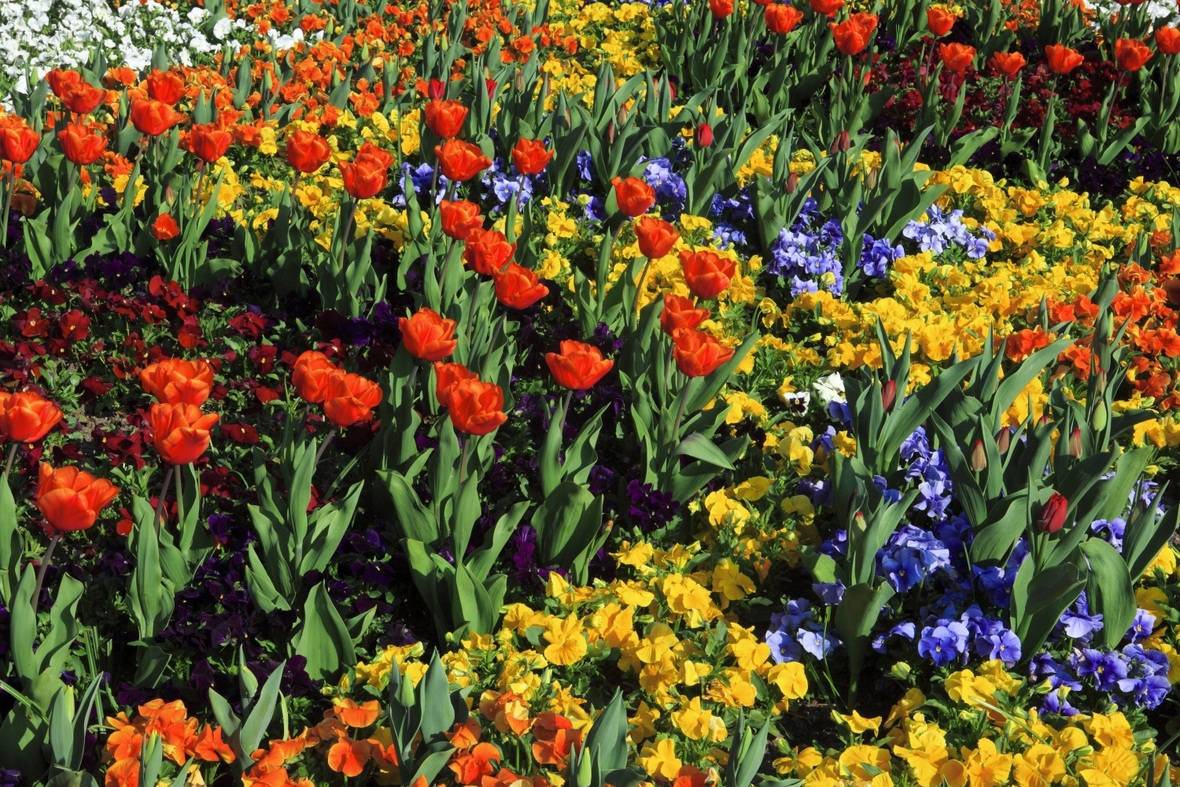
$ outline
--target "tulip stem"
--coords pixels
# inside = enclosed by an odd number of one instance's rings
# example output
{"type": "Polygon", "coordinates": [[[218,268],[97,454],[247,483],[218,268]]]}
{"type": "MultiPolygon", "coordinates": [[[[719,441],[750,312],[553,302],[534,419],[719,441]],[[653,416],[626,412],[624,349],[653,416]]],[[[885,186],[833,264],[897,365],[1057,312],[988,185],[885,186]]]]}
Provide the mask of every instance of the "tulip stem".
{"type": "Polygon", "coordinates": [[[10,215],[10,211],[16,182],[15,169],[15,165],[13,165],[13,169],[7,176],[0,178],[0,182],[7,182],[7,189],[4,190],[3,201],[3,208],[2,225],[0,225],[0,247],[7,248],[8,228],[10,215]]]}
{"type": "Polygon", "coordinates": [[[467,435],[463,441],[463,444],[460,463],[459,482],[461,485],[466,478],[466,474],[470,444],[474,439],[474,435],[467,435]]]}
{"type": "Polygon", "coordinates": [[[334,437],[337,431],[335,427],[331,427],[320,447],[318,448],[313,465],[313,466],[317,466],[325,451],[331,441],[334,437]]]}
{"type": "Polygon", "coordinates": [[[193,219],[199,218],[202,208],[201,203],[203,186],[206,168],[206,164],[202,161],[198,167],[198,178],[193,196],[193,219]]]}
{"type": "Polygon", "coordinates": [[[567,421],[570,408],[572,403],[573,389],[569,389],[565,395],[563,403],[559,433],[563,438],[564,435],[564,429],[567,421]]]}
{"type": "Polygon", "coordinates": [[[676,417],[673,425],[673,429],[671,437],[673,442],[678,441],[680,428],[683,415],[686,408],[688,392],[690,385],[686,384],[682,390],[680,400],[676,417]]]}
{"type": "Polygon", "coordinates": [[[627,320],[629,325],[634,318],[636,321],[639,310],[640,299],[642,295],[652,260],[649,258],[645,258],[645,263],[638,281],[634,302],[632,308],[627,316],[627,320]]]}
{"type": "Polygon", "coordinates": [[[47,569],[50,564],[53,552],[61,537],[61,532],[56,532],[50,541],[37,573],[35,585],[33,593],[32,602],[33,616],[35,622],[39,604],[39,600],[47,569]]]}
{"type": "Polygon", "coordinates": [[[486,379],[489,369],[491,356],[494,351],[496,342],[502,329],[506,323],[507,319],[506,313],[496,322],[488,348],[485,354],[483,363],[480,374],[481,379],[486,379]]]}
{"type": "Polygon", "coordinates": [[[348,202],[341,232],[341,239],[338,261],[338,271],[343,271],[344,267],[344,261],[348,240],[348,236],[351,230],[354,219],[357,206],[357,200],[350,198],[348,202]]]}
{"type": "Polygon", "coordinates": [[[12,466],[14,462],[19,443],[14,441],[9,449],[3,477],[5,482],[8,480],[12,466]]]}
{"type": "Polygon", "coordinates": [[[184,527],[185,514],[184,509],[181,472],[174,472],[174,478],[177,506],[178,520],[178,524],[180,528],[184,527]]]}
{"type": "Polygon", "coordinates": [[[169,484],[174,471],[174,466],[170,465],[166,473],[164,481],[161,488],[153,521],[156,528],[157,533],[159,533],[162,519],[162,512],[169,484]]]}

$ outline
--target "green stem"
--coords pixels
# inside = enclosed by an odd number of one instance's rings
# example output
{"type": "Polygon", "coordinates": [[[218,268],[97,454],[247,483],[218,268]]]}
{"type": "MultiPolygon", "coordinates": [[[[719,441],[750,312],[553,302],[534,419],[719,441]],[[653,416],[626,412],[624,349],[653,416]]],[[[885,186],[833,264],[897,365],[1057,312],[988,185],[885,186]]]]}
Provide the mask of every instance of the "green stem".
{"type": "Polygon", "coordinates": [[[466,474],[469,451],[471,443],[475,438],[470,435],[466,435],[463,441],[459,477],[459,483],[462,484],[466,478],[466,474]]]}
{"type": "Polygon", "coordinates": [[[338,271],[343,271],[344,267],[344,259],[347,247],[349,234],[351,230],[354,219],[357,206],[357,201],[350,198],[348,204],[341,231],[340,246],[338,260],[338,271]]]}
{"type": "Polygon", "coordinates": [[[39,604],[39,599],[47,569],[50,564],[53,552],[61,537],[61,532],[55,532],[54,536],[52,537],[37,573],[35,585],[32,600],[33,617],[35,622],[39,604]]]}
{"type": "Polygon", "coordinates": [[[496,322],[491,339],[484,357],[484,361],[481,369],[480,376],[481,379],[486,379],[489,369],[491,356],[495,348],[496,342],[502,329],[506,325],[507,319],[506,313],[500,320],[496,322]]]}
{"type": "Polygon", "coordinates": [[[185,520],[183,495],[182,478],[181,479],[182,472],[175,472],[173,476],[175,484],[175,489],[177,505],[178,519],[178,526],[182,528],[185,520]]]}
{"type": "Polygon", "coordinates": [[[317,451],[313,465],[317,466],[328,445],[334,437],[337,431],[336,427],[331,427],[323,442],[317,451]]]}
{"type": "Polygon", "coordinates": [[[638,315],[640,299],[643,291],[648,273],[652,262],[650,258],[645,258],[645,263],[638,281],[634,302],[630,311],[627,316],[628,323],[630,324],[632,319],[638,322],[638,315]]]}
{"type": "Polygon", "coordinates": [[[19,443],[13,442],[9,449],[3,477],[4,482],[7,483],[10,473],[11,468],[14,462],[19,443]]]}
{"type": "Polygon", "coordinates": [[[572,402],[573,390],[569,389],[564,398],[562,412],[559,429],[559,435],[563,435],[570,408],[572,402]]]}
{"type": "Polygon", "coordinates": [[[161,488],[153,521],[158,535],[160,530],[162,518],[162,513],[168,487],[175,469],[171,464],[166,473],[164,481],[161,488]]]}

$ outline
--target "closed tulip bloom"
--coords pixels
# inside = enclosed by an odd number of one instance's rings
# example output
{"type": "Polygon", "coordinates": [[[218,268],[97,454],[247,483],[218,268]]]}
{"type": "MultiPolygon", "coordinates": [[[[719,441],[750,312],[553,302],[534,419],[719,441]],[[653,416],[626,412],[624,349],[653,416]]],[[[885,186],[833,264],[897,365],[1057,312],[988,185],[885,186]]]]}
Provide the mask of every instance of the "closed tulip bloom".
{"type": "Polygon", "coordinates": [[[338,428],[344,428],[368,420],[372,417],[372,409],[382,401],[383,395],[379,385],[359,375],[347,373],[342,370],[336,370],[329,375],[325,389],[325,398],[323,402],[324,414],[332,425],[338,428]]]}
{"type": "Polygon", "coordinates": [[[1115,48],[1116,61],[1119,68],[1124,71],[1139,71],[1155,53],[1142,41],[1137,39],[1118,39],[1115,48]]]}
{"type": "Polygon", "coordinates": [[[714,139],[714,134],[711,125],[705,121],[695,127],[693,137],[693,143],[695,148],[707,148],[712,146],[714,139]]]}
{"type": "Polygon", "coordinates": [[[670,293],[664,293],[664,308],[660,315],[661,329],[669,336],[674,336],[679,329],[695,329],[709,317],[710,313],[708,309],[699,308],[688,298],[670,293]]]}
{"type": "Polygon", "coordinates": [[[162,101],[151,99],[139,99],[132,102],[130,113],[132,123],[137,130],[144,134],[155,137],[163,133],[185,119],[184,115],[178,112],[169,104],[162,101]]]}
{"type": "Polygon", "coordinates": [[[708,0],[710,12],[715,19],[722,19],[726,18],[732,14],[734,10],[734,5],[733,0],[708,0]]]}
{"type": "Polygon", "coordinates": [[[510,152],[515,169],[522,175],[536,175],[543,172],[554,155],[554,151],[546,149],[545,143],[541,140],[532,140],[521,137],[510,152]]]}
{"type": "Polygon", "coordinates": [[[1023,55],[1019,53],[997,52],[992,57],[988,63],[994,73],[1001,75],[1009,79],[1015,76],[1027,63],[1023,55]]]}
{"type": "Polygon", "coordinates": [[[953,13],[942,7],[931,6],[926,11],[928,27],[932,35],[939,37],[943,36],[950,32],[957,18],[953,13]]]}
{"type": "Polygon", "coordinates": [[[454,139],[449,139],[440,146],[435,146],[435,153],[443,175],[449,180],[459,182],[464,182],[473,178],[493,163],[486,157],[478,146],[470,143],[454,139]]]}
{"type": "Polygon", "coordinates": [[[20,443],[32,443],[41,439],[62,420],[63,414],[60,408],[33,392],[22,392],[6,396],[0,402],[0,432],[12,441],[20,443]]]}
{"type": "Polygon", "coordinates": [[[781,35],[785,35],[793,30],[802,19],[803,13],[791,5],[776,3],[765,6],[764,14],[767,27],[770,32],[781,35]]]}
{"type": "MultiPolygon", "coordinates": [[[[839,23],[829,23],[837,49],[845,55],[852,56],[859,54],[866,48],[874,28],[868,28],[854,17],[839,23]]],[[[853,15],[857,16],[867,16],[865,15],[853,15]]]]}
{"type": "Polygon", "coordinates": [[[547,353],[545,357],[548,366],[556,382],[563,387],[573,390],[586,390],[592,387],[604,377],[613,366],[613,361],[603,358],[601,351],[597,347],[577,341],[565,340],[560,343],[560,353],[547,353]]]}
{"type": "Polygon", "coordinates": [[[165,71],[153,70],[146,79],[148,96],[152,99],[174,106],[184,97],[184,79],[178,74],[171,71],[165,71]]]}
{"type": "Polygon", "coordinates": [[[475,372],[469,371],[463,364],[453,363],[435,362],[434,367],[436,378],[436,398],[442,407],[449,408],[451,400],[451,391],[455,385],[464,380],[477,380],[478,376],[475,372]]]}
{"type": "Polygon", "coordinates": [[[432,133],[443,139],[448,139],[458,136],[468,115],[468,108],[458,101],[450,100],[432,100],[425,105],[424,114],[425,123],[432,133]]]}
{"type": "Polygon", "coordinates": [[[1036,525],[1039,532],[1052,534],[1061,530],[1065,523],[1069,503],[1065,497],[1055,491],[1042,507],[1037,519],[1036,525]]]}
{"type": "Polygon", "coordinates": [[[331,155],[331,150],[327,140],[320,135],[301,130],[295,130],[286,141],[286,153],[288,161],[295,170],[304,174],[314,173],[328,161],[331,155]]]}
{"type": "Polygon", "coordinates": [[[214,163],[224,156],[233,141],[232,133],[213,124],[201,124],[192,126],[188,142],[190,152],[206,163],[214,163]]]}
{"type": "Polygon", "coordinates": [[[504,402],[503,390],[497,385],[475,379],[458,381],[450,388],[448,412],[454,428],[461,433],[479,436],[491,433],[507,420],[507,415],[503,412],[504,402]]]}
{"type": "Polygon", "coordinates": [[[699,377],[708,375],[732,358],[735,352],[732,348],[723,347],[713,335],[700,330],[681,329],[677,331],[673,338],[674,345],[673,356],[679,370],[688,377],[699,377]]]}
{"type": "Polygon", "coordinates": [[[22,126],[0,128],[0,152],[4,159],[16,164],[24,164],[30,159],[37,149],[42,137],[30,127],[22,126]]]}
{"type": "Polygon", "coordinates": [[[342,161],[339,165],[346,192],[356,199],[366,199],[374,197],[384,189],[388,181],[388,171],[393,162],[393,158],[388,152],[369,142],[365,142],[359,150],[351,163],[342,161]]]}
{"type": "Polygon", "coordinates": [[[736,272],[736,263],[731,259],[723,258],[711,251],[681,251],[680,258],[686,283],[693,294],[702,299],[711,299],[728,289],[730,283],[736,272]]]}
{"type": "Polygon", "coordinates": [[[180,228],[175,219],[169,213],[163,213],[151,224],[153,236],[160,242],[170,240],[180,234],[180,228]]]}
{"type": "Polygon", "coordinates": [[[845,4],[843,0],[810,0],[810,5],[812,9],[816,14],[833,17],[839,9],[843,8],[845,4]]]}
{"type": "Polygon", "coordinates": [[[56,531],[79,531],[93,526],[99,514],[119,493],[119,489],[106,479],[99,479],[75,467],[65,467],[54,470],[49,464],[42,462],[39,467],[39,480],[36,498],[36,507],[56,531]]]}
{"type": "Polygon", "coordinates": [[[66,159],[79,166],[87,166],[97,160],[105,150],[107,145],[107,140],[105,136],[99,133],[95,133],[97,129],[86,124],[70,123],[58,135],[58,140],[66,159]]]}
{"type": "Polygon", "coordinates": [[[483,220],[478,204],[467,201],[449,201],[444,199],[440,204],[441,223],[444,234],[455,240],[466,240],[473,232],[482,228],[483,220]]]}
{"type": "Polygon", "coordinates": [[[1084,62],[1084,57],[1074,49],[1061,45],[1047,45],[1045,51],[1048,65],[1053,72],[1060,75],[1067,74],[1084,62]]]}
{"type": "Polygon", "coordinates": [[[59,97],[64,105],[69,111],[79,114],[88,114],[96,109],[106,101],[107,93],[104,89],[93,86],[86,82],[80,82],[66,86],[63,94],[59,97]]]}
{"type": "Polygon", "coordinates": [[[69,69],[54,68],[45,75],[45,79],[48,83],[53,93],[60,99],[62,99],[71,86],[76,86],[82,83],[82,76],[77,70],[69,69]]]}
{"type": "Polygon", "coordinates": [[[203,360],[168,359],[151,365],[141,370],[139,377],[143,389],[156,398],[160,403],[202,405],[209,398],[214,378],[213,366],[203,360]]]}
{"type": "Polygon", "coordinates": [[[616,177],[612,181],[619,210],[626,215],[632,218],[642,215],[655,204],[655,189],[642,180],[634,177],[620,179],[616,177]]]}
{"type": "Polygon", "coordinates": [[[519,310],[526,309],[549,294],[548,288],[540,283],[536,272],[514,263],[509,263],[505,270],[494,275],[494,286],[497,299],[501,304],[509,308],[519,310]]]}
{"type": "Polygon", "coordinates": [[[953,73],[963,73],[972,63],[977,52],[973,47],[957,43],[939,44],[939,50],[940,58],[945,68],[953,73]]]}
{"type": "Polygon", "coordinates": [[[1158,50],[1163,54],[1168,55],[1173,55],[1180,54],[1180,29],[1170,26],[1164,26],[1155,30],[1155,39],[1158,50]]]}
{"type": "Polygon", "coordinates": [[[409,318],[400,318],[399,326],[405,347],[414,357],[432,362],[441,360],[452,353],[457,345],[457,341],[453,337],[456,321],[444,318],[436,312],[424,307],[409,318]]]}
{"type": "Polygon", "coordinates": [[[291,377],[292,384],[301,398],[310,403],[320,403],[325,400],[328,378],[339,369],[321,352],[310,350],[301,354],[296,360],[291,377]]]}
{"type": "Polygon", "coordinates": [[[219,420],[218,414],[205,414],[197,406],[186,404],[172,404],[161,403],[152,406],[148,416],[153,433],[153,442],[157,451],[166,462],[175,465],[187,464],[195,461],[206,451],[210,442],[211,430],[219,420]]]}
{"type": "Polygon", "coordinates": [[[654,217],[645,216],[635,221],[634,228],[640,250],[643,255],[649,259],[659,259],[667,255],[674,247],[680,236],[678,232],[672,224],[654,217]]]}
{"type": "Polygon", "coordinates": [[[497,230],[473,229],[466,238],[463,259],[471,268],[484,275],[492,275],[504,269],[512,259],[516,249],[516,243],[509,243],[505,235],[497,230]]]}

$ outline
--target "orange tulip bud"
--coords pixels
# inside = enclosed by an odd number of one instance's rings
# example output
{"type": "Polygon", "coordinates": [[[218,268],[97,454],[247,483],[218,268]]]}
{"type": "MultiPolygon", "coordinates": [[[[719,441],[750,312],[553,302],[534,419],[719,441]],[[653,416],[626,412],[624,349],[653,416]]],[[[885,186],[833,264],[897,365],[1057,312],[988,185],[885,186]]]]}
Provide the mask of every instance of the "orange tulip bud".
{"type": "Polygon", "coordinates": [[[286,143],[286,155],[291,166],[299,172],[305,174],[314,173],[331,158],[331,150],[327,141],[322,136],[301,130],[295,130],[288,139],[286,143]]]}
{"type": "Polygon", "coordinates": [[[1084,56],[1075,50],[1061,45],[1049,45],[1044,48],[1049,67],[1054,73],[1063,75],[1068,73],[1084,62],[1084,56]]]}
{"type": "Polygon", "coordinates": [[[214,163],[224,156],[233,140],[233,134],[212,124],[194,125],[191,130],[188,142],[190,152],[206,163],[214,163]]]}
{"type": "Polygon", "coordinates": [[[932,6],[927,9],[927,18],[928,28],[933,36],[939,37],[943,36],[950,32],[957,18],[956,15],[944,8],[932,6]]]}
{"type": "Polygon", "coordinates": [[[388,171],[393,162],[393,157],[386,151],[366,141],[358,151],[352,162],[343,162],[339,164],[346,192],[355,199],[366,199],[374,197],[384,189],[388,181],[388,171]]]}
{"type": "Polygon", "coordinates": [[[473,229],[466,238],[463,259],[471,268],[484,275],[492,275],[504,269],[512,259],[516,249],[516,244],[508,242],[506,236],[495,230],[473,229]]]}
{"type": "Polygon", "coordinates": [[[39,465],[39,480],[36,498],[36,506],[56,531],[79,531],[93,526],[101,510],[117,496],[119,489],[106,479],[99,479],[75,467],[66,467],[55,470],[47,462],[39,465]]]}
{"type": "Polygon", "coordinates": [[[169,240],[180,234],[180,227],[174,218],[169,213],[164,213],[157,217],[151,226],[154,237],[161,242],[169,240]]]}

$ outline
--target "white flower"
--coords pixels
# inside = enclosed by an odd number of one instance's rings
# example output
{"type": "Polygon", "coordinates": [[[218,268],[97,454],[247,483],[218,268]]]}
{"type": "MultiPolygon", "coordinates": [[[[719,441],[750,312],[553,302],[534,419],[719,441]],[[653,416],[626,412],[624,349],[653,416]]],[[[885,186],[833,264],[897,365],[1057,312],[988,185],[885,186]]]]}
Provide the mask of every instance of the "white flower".
{"type": "Polygon", "coordinates": [[[816,380],[812,387],[825,410],[832,401],[844,403],[846,399],[843,379],[839,373],[834,372],[816,380]]]}
{"type": "Polygon", "coordinates": [[[234,25],[233,20],[228,17],[223,17],[214,25],[212,33],[217,40],[224,40],[231,32],[234,25]]]}

